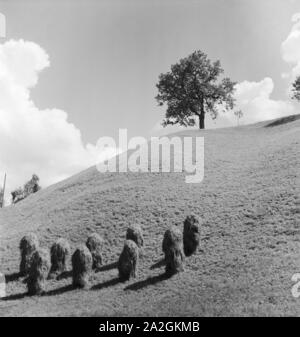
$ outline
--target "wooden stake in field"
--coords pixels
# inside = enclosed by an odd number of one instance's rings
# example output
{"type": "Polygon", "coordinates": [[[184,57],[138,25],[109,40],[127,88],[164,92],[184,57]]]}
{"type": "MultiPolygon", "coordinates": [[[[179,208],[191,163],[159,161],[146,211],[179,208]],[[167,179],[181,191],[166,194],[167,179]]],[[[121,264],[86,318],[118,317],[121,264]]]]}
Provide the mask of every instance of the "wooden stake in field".
{"type": "Polygon", "coordinates": [[[5,172],[4,179],[3,187],[2,191],[1,202],[0,207],[2,208],[4,205],[5,188],[6,186],[6,174],[5,172]]]}

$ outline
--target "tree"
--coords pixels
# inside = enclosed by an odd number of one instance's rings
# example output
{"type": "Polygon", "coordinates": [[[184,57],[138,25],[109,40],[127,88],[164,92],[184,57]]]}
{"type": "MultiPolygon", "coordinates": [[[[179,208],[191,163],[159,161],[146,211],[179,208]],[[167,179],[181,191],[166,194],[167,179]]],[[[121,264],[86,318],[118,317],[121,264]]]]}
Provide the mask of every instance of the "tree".
{"type": "Polygon", "coordinates": [[[167,104],[166,116],[163,122],[163,126],[178,124],[185,126],[190,126],[195,125],[195,117],[199,118],[199,129],[205,129],[205,115],[208,111],[213,119],[217,118],[219,111],[224,110],[233,109],[234,105],[234,100],[233,96],[235,83],[228,78],[224,78],[218,81],[219,78],[224,72],[219,61],[211,62],[208,58],[206,54],[201,51],[195,51],[190,55],[171,66],[171,71],[164,74],[160,74],[157,86],[159,94],[155,97],[160,106],[167,104]]]}
{"type": "Polygon", "coordinates": [[[299,100],[300,102],[300,76],[298,76],[292,85],[292,98],[295,99],[299,100]]]}
{"type": "Polygon", "coordinates": [[[237,123],[239,127],[239,120],[243,117],[243,113],[242,110],[236,110],[238,111],[234,111],[234,114],[237,118],[237,123]]]}

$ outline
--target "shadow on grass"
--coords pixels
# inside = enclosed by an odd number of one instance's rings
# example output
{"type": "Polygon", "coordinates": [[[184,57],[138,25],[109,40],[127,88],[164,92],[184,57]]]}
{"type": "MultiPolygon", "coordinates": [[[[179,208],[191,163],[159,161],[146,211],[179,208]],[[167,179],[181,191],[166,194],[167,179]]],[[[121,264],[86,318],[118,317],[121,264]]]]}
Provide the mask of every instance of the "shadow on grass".
{"type": "Polygon", "coordinates": [[[108,271],[109,270],[117,268],[118,264],[118,262],[114,262],[109,264],[108,264],[97,269],[96,272],[108,271]]]}
{"type": "Polygon", "coordinates": [[[57,281],[64,279],[66,279],[72,277],[72,271],[65,271],[63,272],[55,278],[57,279],[55,280],[59,280],[57,281]]]}
{"type": "Polygon", "coordinates": [[[116,277],[112,279],[101,283],[93,286],[91,289],[92,290],[99,290],[113,286],[119,284],[117,283],[121,283],[123,281],[118,277],[116,277]]]}
{"type": "Polygon", "coordinates": [[[163,267],[165,264],[165,259],[162,259],[160,260],[154,264],[150,267],[151,270],[163,267]]]}
{"type": "MultiPolygon", "coordinates": [[[[41,297],[48,296],[52,296],[61,294],[69,291],[74,290],[74,289],[73,285],[68,285],[66,286],[45,292],[41,294],[41,297]]],[[[34,296],[35,295],[31,296],[26,292],[24,293],[15,294],[2,298],[3,301],[9,301],[22,299],[26,297],[28,297],[29,298],[34,296]]]]}
{"type": "Polygon", "coordinates": [[[67,285],[65,286],[64,286],[60,288],[55,289],[45,292],[44,292],[42,296],[52,296],[59,295],[66,292],[71,291],[75,289],[73,285],[67,285]]]}
{"type": "Polygon", "coordinates": [[[18,272],[16,272],[11,274],[5,275],[6,283],[13,282],[13,281],[17,281],[21,276],[22,275],[18,272]]]}
{"type": "Polygon", "coordinates": [[[165,274],[167,273],[165,273],[152,277],[147,278],[146,280],[140,281],[137,282],[128,286],[124,289],[125,291],[129,290],[133,290],[135,291],[151,285],[154,285],[162,281],[170,278],[172,276],[165,274]]]}
{"type": "Polygon", "coordinates": [[[280,118],[266,125],[265,127],[273,127],[281,125],[295,121],[299,119],[300,119],[300,114],[296,114],[298,115],[293,115],[285,117],[280,118]]]}
{"type": "Polygon", "coordinates": [[[28,293],[26,292],[24,293],[22,293],[10,295],[2,298],[3,301],[10,301],[22,299],[28,295],[28,293]]]}
{"type": "MultiPolygon", "coordinates": [[[[106,271],[117,268],[117,262],[114,262],[101,267],[95,270],[96,273],[104,271],[106,271]]],[[[65,271],[56,277],[56,280],[60,280],[67,279],[72,277],[72,270],[68,270],[70,271],[65,271]]]]}

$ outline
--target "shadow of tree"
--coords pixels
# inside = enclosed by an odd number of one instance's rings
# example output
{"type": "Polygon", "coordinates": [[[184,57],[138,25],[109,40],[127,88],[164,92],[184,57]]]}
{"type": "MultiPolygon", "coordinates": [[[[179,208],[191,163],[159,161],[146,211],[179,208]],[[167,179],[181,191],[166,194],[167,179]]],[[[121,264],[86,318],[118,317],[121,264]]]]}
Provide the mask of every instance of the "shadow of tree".
{"type": "Polygon", "coordinates": [[[296,114],[298,115],[293,115],[280,118],[264,126],[267,127],[273,127],[288,123],[295,121],[299,119],[300,119],[300,114],[296,114]]]}
{"type": "Polygon", "coordinates": [[[160,260],[154,264],[150,267],[151,270],[163,267],[165,264],[165,260],[164,258],[160,260]]]}
{"type": "Polygon", "coordinates": [[[150,277],[145,280],[139,281],[135,283],[128,286],[124,289],[125,291],[130,290],[135,290],[135,291],[151,285],[154,285],[162,281],[170,278],[171,276],[165,273],[152,277],[150,277]]]}
{"type": "Polygon", "coordinates": [[[112,279],[99,284],[95,285],[90,289],[94,290],[98,290],[110,287],[111,286],[113,286],[123,281],[118,277],[112,279]]]}
{"type": "Polygon", "coordinates": [[[12,282],[18,280],[21,276],[22,275],[18,272],[16,272],[11,274],[5,275],[6,284],[7,283],[12,282]]]}

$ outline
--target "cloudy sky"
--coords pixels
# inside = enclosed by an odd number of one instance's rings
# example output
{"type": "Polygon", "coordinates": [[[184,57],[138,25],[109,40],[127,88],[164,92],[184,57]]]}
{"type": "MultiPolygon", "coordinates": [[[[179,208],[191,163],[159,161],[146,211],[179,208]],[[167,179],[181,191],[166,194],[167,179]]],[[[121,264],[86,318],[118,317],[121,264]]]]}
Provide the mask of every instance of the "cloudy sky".
{"type": "MultiPolygon", "coordinates": [[[[160,123],[165,110],[157,106],[155,99],[156,91],[155,85],[160,73],[168,71],[170,65],[197,49],[204,50],[212,60],[220,59],[226,75],[238,83],[236,90],[237,104],[244,111],[243,124],[295,113],[299,107],[288,98],[288,89],[291,82],[300,72],[300,2],[295,0],[175,0],[171,1],[165,0],[76,0],[0,0],[0,12],[6,16],[6,38],[0,38],[0,180],[4,172],[8,172],[8,190],[23,184],[34,172],[39,175],[43,186],[51,184],[94,164],[99,156],[96,145],[100,136],[112,136],[117,138],[119,128],[127,128],[130,136],[149,136],[160,131],[160,123]]],[[[216,123],[207,120],[207,127],[222,127],[236,124],[233,113],[220,116],[216,123]]]]}

